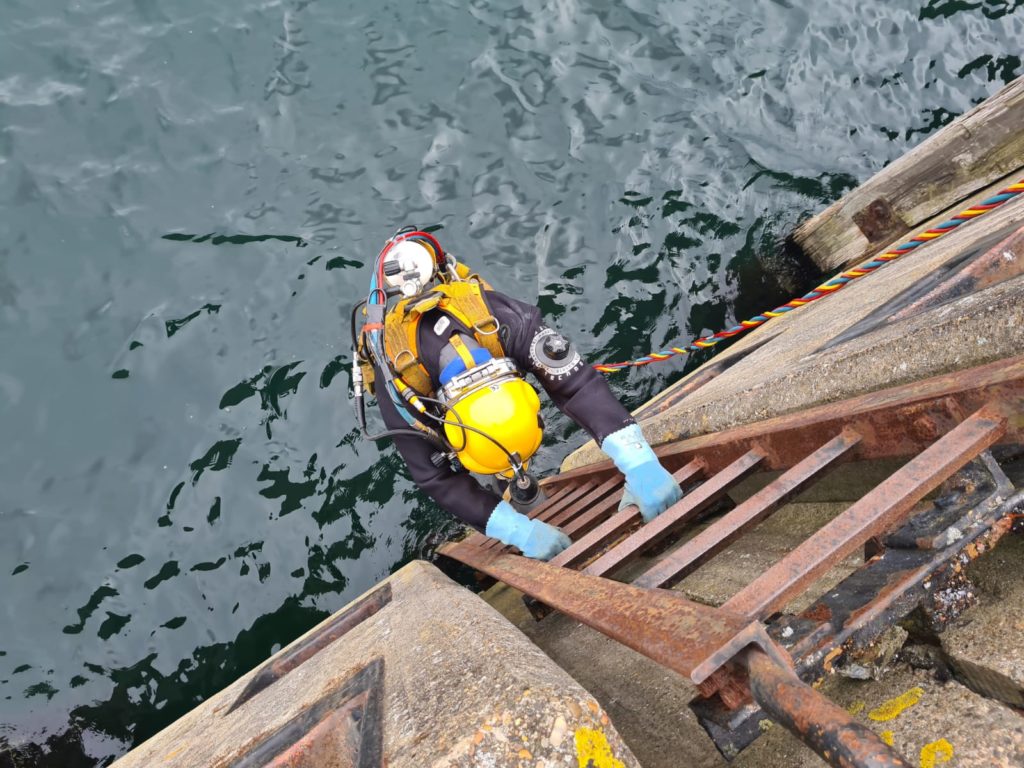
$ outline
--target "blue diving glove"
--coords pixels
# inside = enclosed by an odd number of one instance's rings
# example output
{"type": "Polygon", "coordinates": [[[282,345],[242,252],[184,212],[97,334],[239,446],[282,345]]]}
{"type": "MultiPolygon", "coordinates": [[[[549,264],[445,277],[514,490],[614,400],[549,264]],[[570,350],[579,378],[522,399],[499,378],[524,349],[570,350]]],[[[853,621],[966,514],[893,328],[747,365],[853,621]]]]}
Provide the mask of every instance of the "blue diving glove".
{"type": "Polygon", "coordinates": [[[609,435],[603,440],[601,447],[625,476],[625,489],[620,509],[630,504],[638,506],[644,521],[649,522],[681,499],[683,495],[678,484],[667,470],[663,468],[644,437],[638,424],[632,424],[609,435]]]}
{"type": "Polygon", "coordinates": [[[487,522],[485,534],[520,549],[526,557],[547,561],[570,546],[572,540],[558,528],[538,520],[533,520],[518,512],[507,502],[503,500],[498,503],[487,522]]]}

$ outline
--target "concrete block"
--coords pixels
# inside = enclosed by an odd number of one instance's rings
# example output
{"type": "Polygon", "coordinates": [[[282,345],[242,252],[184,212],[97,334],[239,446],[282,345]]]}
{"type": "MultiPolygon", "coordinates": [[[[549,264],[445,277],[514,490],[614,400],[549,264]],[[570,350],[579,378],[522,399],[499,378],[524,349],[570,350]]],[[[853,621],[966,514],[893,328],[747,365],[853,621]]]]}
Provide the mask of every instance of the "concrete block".
{"type": "Polygon", "coordinates": [[[521,592],[500,583],[487,592],[486,599],[514,622],[548,655],[592,693],[613,720],[618,731],[644,768],[726,768],[726,763],[689,708],[688,703],[697,693],[696,687],[687,679],[588,627],[560,614],[553,614],[537,623],[523,606],[521,592]]]}
{"type": "Polygon", "coordinates": [[[184,767],[191,768],[268,765],[308,766],[386,765],[390,768],[437,766],[573,766],[593,764],[597,768],[622,768],[639,765],[596,700],[512,625],[476,595],[455,584],[428,563],[413,562],[313,630],[115,763],[118,768],[184,767]],[[380,600],[378,589],[390,592],[390,600],[380,600]],[[240,695],[257,691],[239,705],[240,695]]]}
{"type": "Polygon", "coordinates": [[[1011,535],[1005,537],[993,551],[977,559],[968,568],[968,579],[974,586],[978,602],[955,624],[939,636],[948,663],[957,677],[972,688],[1018,708],[1024,709],[1024,597],[1024,584],[1020,577],[1021,565],[1024,560],[1024,538],[1011,535]]]}

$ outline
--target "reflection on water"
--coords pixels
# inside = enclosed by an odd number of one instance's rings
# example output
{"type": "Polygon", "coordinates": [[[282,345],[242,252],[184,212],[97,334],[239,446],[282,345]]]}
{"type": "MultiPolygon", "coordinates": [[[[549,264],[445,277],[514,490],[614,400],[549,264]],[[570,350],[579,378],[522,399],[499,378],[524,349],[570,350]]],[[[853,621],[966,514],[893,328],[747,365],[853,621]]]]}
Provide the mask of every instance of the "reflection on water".
{"type": "MultiPolygon", "coordinates": [[[[365,289],[365,266],[386,236],[404,223],[438,227],[444,244],[508,292],[529,297],[594,360],[620,360],[710,330],[784,300],[808,278],[779,245],[790,228],[1021,73],[1017,2],[817,2],[814,12],[769,0],[747,3],[630,0],[626,2],[317,3],[306,0],[159,3],[92,0],[71,5],[8,2],[0,12],[0,420],[0,577],[4,596],[0,656],[0,765],[12,765],[12,746],[28,765],[77,766],[108,762],[212,694],[451,530],[453,522],[412,488],[394,451],[361,442],[348,405],[348,312],[365,289]]],[[[682,360],[612,378],[614,390],[632,407],[681,374],[682,360]]],[[[583,434],[547,404],[548,436],[537,465],[549,471],[583,434]]]]}

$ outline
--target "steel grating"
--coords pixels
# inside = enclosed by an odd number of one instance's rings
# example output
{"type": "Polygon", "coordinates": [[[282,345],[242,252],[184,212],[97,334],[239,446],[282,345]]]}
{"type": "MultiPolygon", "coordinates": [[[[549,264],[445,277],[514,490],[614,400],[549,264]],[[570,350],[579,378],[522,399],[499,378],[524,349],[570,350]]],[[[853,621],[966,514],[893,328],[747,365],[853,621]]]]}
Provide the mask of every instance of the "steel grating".
{"type": "Polygon", "coordinates": [[[524,592],[535,617],[557,609],[699,683],[701,697],[691,705],[723,753],[734,754],[758,736],[758,714],[765,713],[799,736],[831,765],[860,766],[906,765],[895,752],[804,683],[826,675],[841,656],[869,643],[916,608],[925,611],[940,627],[957,608],[929,602],[934,592],[957,577],[962,559],[989,550],[1024,512],[1024,502],[987,449],[996,445],[1021,443],[1024,432],[1024,356],[729,430],[660,446],[656,451],[687,494],[656,520],[643,526],[635,506],[618,510],[623,481],[609,461],[545,480],[551,499],[534,514],[563,527],[574,544],[549,564],[530,561],[477,535],[439,551],[524,592]],[[882,458],[908,459],[898,470],[717,608],[696,603],[669,589],[841,463],[882,458]],[[652,552],[679,537],[744,477],[761,470],[780,470],[782,475],[659,560],[645,563],[652,552]],[[863,547],[872,553],[857,571],[799,615],[783,612],[833,565],[863,547]],[[941,498],[922,507],[921,500],[938,488],[941,498]],[[631,585],[615,580],[627,572],[631,585]]]}

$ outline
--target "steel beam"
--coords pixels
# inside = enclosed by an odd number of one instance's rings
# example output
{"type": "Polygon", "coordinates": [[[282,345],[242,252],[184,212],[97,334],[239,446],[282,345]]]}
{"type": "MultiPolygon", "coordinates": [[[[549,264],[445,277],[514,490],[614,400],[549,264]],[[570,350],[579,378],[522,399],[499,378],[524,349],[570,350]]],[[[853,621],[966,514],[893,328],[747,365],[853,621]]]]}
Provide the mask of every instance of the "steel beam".
{"type": "MultiPolygon", "coordinates": [[[[972,413],[989,402],[1003,401],[1014,414],[1009,418],[1003,442],[1024,442],[1024,355],[969,369],[939,376],[727,430],[658,446],[654,451],[670,466],[678,466],[698,456],[708,462],[708,472],[716,472],[757,444],[766,454],[764,470],[786,470],[818,448],[821,434],[837,434],[847,426],[862,435],[861,443],[841,460],[848,461],[912,456],[958,424],[964,414],[972,413]]],[[[550,480],[550,486],[577,482],[580,477],[603,477],[616,470],[609,460],[564,473],[550,480]]]]}
{"type": "Polygon", "coordinates": [[[444,545],[439,553],[470,566],[528,595],[698,683],[705,679],[749,645],[759,646],[779,664],[785,667],[790,665],[789,657],[768,636],[760,622],[748,620],[731,612],[693,602],[669,590],[647,590],[511,554],[485,550],[460,542],[444,545]]]}
{"type": "Polygon", "coordinates": [[[869,729],[853,720],[850,714],[801,681],[791,670],[780,666],[760,649],[752,648],[745,652],[743,660],[748,672],[751,692],[754,699],[769,716],[799,738],[832,766],[839,768],[912,768],[910,764],[869,729]]]}
{"type": "Polygon", "coordinates": [[[723,605],[728,610],[753,618],[764,618],[781,609],[836,564],[860,548],[871,537],[885,533],[903,521],[918,501],[982,451],[1000,439],[1005,432],[1007,419],[993,408],[985,407],[974,414],[887,479],[840,515],[820,529],[723,605]]]}

